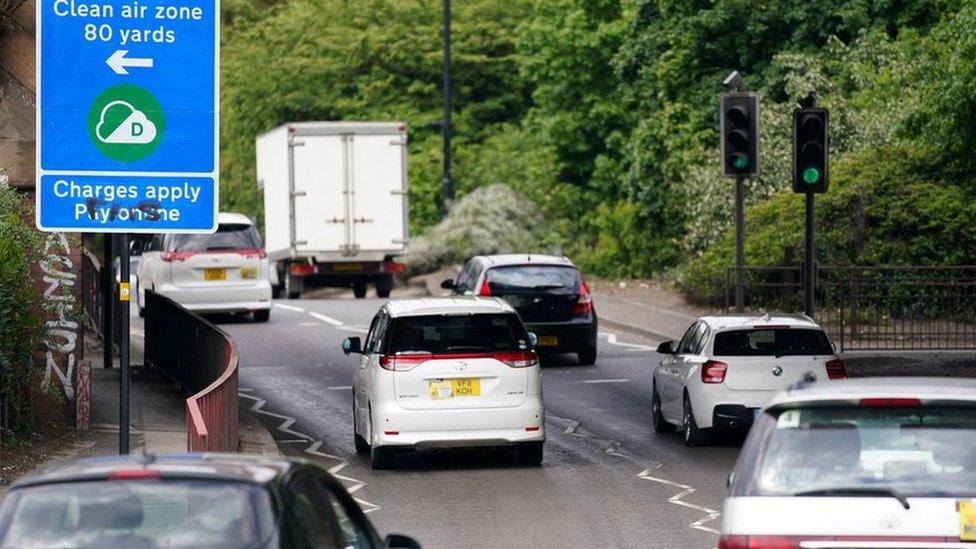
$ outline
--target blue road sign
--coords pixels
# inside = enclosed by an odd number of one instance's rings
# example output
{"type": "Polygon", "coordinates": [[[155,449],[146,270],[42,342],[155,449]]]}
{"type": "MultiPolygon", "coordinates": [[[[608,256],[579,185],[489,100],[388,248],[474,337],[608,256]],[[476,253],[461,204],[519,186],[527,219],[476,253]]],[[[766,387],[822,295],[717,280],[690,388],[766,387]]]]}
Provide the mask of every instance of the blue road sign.
{"type": "Polygon", "coordinates": [[[207,232],[215,230],[218,199],[219,73],[219,0],[37,0],[38,41],[37,52],[38,98],[37,137],[37,226],[42,230],[84,232],[207,232]]]}

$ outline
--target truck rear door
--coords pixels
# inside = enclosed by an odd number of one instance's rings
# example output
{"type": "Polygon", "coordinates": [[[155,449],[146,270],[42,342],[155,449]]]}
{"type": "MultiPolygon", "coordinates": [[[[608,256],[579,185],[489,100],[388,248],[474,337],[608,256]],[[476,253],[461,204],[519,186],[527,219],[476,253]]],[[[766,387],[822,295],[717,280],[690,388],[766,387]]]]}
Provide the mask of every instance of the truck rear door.
{"type": "Polygon", "coordinates": [[[295,233],[295,247],[298,252],[332,251],[339,252],[346,241],[347,208],[345,191],[345,148],[342,135],[303,135],[295,137],[292,147],[294,187],[295,233]]]}
{"type": "Polygon", "coordinates": [[[404,128],[394,126],[382,133],[378,130],[357,133],[352,136],[350,159],[352,191],[350,195],[350,201],[352,216],[350,244],[354,249],[363,251],[380,250],[394,253],[404,250],[406,242],[406,185],[405,164],[406,136],[404,128]]]}

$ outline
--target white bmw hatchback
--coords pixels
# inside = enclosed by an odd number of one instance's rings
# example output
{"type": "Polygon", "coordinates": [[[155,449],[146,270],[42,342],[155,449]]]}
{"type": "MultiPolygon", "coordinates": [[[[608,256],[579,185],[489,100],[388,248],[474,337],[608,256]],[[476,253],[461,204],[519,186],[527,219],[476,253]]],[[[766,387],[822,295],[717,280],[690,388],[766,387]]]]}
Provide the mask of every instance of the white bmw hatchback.
{"type": "Polygon", "coordinates": [[[152,289],[191,310],[206,313],[252,313],[256,322],[268,321],[272,302],[269,262],[253,223],[245,215],[234,213],[219,213],[218,228],[214,234],[177,234],[155,235],[144,250],[138,266],[136,299],[140,317],[145,305],[145,290],[152,289]]]}
{"type": "Polygon", "coordinates": [[[705,316],[692,324],[679,342],[665,341],[657,348],[663,359],[653,373],[652,396],[652,419],[656,432],[671,432],[680,424],[685,443],[690,446],[706,444],[713,429],[747,429],[760,409],[776,392],[809,375],[823,381],[847,378],[845,368],[824,331],[805,315],[765,315],[761,316],[731,315],[705,316]]]}
{"type": "Polygon", "coordinates": [[[355,447],[358,453],[370,453],[373,468],[392,468],[395,453],[423,447],[516,446],[520,463],[533,466],[542,462],[545,437],[541,373],[531,334],[526,331],[514,308],[499,298],[459,297],[393,300],[386,303],[372,321],[365,343],[356,337],[347,338],[342,345],[345,354],[362,354],[353,382],[355,447]]]}
{"type": "Polygon", "coordinates": [[[725,501],[720,549],[879,548],[976,548],[976,379],[903,377],[899,378],[865,378],[834,383],[816,383],[777,395],[762,411],[745,442],[730,481],[729,495],[725,501]]]}

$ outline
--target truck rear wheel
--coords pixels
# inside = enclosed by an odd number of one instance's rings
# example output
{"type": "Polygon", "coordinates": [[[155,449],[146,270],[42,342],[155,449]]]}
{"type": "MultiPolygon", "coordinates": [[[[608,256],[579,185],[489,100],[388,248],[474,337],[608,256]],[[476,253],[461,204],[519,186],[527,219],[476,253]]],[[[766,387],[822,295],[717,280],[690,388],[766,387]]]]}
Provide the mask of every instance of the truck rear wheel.
{"type": "Polygon", "coordinates": [[[297,281],[295,276],[289,273],[287,267],[283,277],[283,288],[282,292],[287,299],[299,299],[300,296],[301,284],[297,281]]]}
{"type": "Polygon", "coordinates": [[[380,298],[387,298],[390,296],[393,285],[393,280],[392,276],[384,276],[378,279],[377,279],[375,283],[377,296],[380,298]]]}
{"type": "Polygon", "coordinates": [[[365,282],[354,282],[353,286],[353,290],[354,294],[357,299],[365,298],[367,291],[367,286],[365,282]]]}

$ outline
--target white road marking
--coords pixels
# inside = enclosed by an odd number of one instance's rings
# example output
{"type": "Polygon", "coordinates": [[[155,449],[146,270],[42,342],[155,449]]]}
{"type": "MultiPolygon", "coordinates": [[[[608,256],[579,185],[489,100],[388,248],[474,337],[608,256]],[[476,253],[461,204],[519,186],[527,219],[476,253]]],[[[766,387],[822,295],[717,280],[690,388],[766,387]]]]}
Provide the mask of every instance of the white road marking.
{"type": "Polygon", "coordinates": [[[592,384],[613,383],[623,383],[630,382],[630,379],[620,378],[615,379],[599,379],[585,380],[580,383],[592,384]]]}
{"type": "Polygon", "coordinates": [[[352,386],[344,385],[342,386],[331,386],[326,388],[327,390],[338,391],[347,391],[352,389],[352,386]]]}
{"type": "Polygon", "coordinates": [[[599,334],[607,338],[608,343],[615,345],[643,351],[656,351],[656,347],[644,345],[622,342],[618,341],[616,334],[602,332],[599,334]]]}
{"type": "Polygon", "coordinates": [[[337,329],[342,330],[358,333],[362,333],[364,334],[369,331],[365,328],[357,326],[349,326],[343,325],[341,326],[336,326],[337,329]]]}
{"type": "Polygon", "coordinates": [[[303,313],[306,311],[302,308],[293,306],[275,302],[272,306],[279,308],[295,312],[303,313]]]}
{"type": "Polygon", "coordinates": [[[308,314],[312,317],[332,325],[333,326],[343,326],[344,324],[343,322],[338,320],[316,312],[309,312],[308,314]]]}
{"type": "MultiPolygon", "coordinates": [[[[285,420],[276,429],[299,438],[280,441],[292,443],[297,442],[307,442],[311,444],[304,450],[305,453],[340,462],[327,470],[336,478],[351,484],[347,489],[348,493],[352,494],[367,485],[365,481],[338,474],[338,472],[349,465],[348,461],[341,457],[319,451],[324,442],[320,441],[313,441],[309,435],[290,429],[297,419],[263,410],[266,401],[256,396],[249,394],[252,390],[248,388],[241,388],[238,395],[256,402],[250,409],[253,412],[275,418],[285,420]]],[[[359,498],[352,498],[364,507],[363,512],[369,513],[380,509],[382,507],[359,498]]]]}
{"type": "Polygon", "coordinates": [[[718,535],[720,532],[716,529],[704,526],[705,523],[713,521],[720,517],[721,513],[713,509],[683,501],[683,498],[692,494],[698,490],[693,487],[650,475],[653,470],[662,468],[664,464],[656,463],[654,467],[646,469],[637,475],[638,478],[680,489],[681,491],[668,499],[669,503],[686,508],[702,512],[706,514],[706,516],[690,524],[690,528],[718,535]]]}

